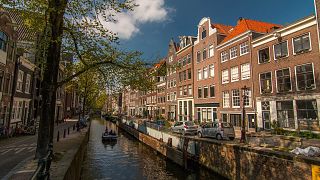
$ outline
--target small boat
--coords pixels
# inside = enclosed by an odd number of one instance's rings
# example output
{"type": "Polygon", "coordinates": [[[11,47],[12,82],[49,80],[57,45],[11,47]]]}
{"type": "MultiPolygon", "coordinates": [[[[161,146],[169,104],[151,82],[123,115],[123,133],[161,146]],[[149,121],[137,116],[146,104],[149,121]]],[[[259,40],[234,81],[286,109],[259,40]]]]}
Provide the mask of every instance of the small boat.
{"type": "Polygon", "coordinates": [[[102,140],[107,141],[113,141],[117,140],[117,135],[115,134],[103,133],[102,136],[102,140]]]}

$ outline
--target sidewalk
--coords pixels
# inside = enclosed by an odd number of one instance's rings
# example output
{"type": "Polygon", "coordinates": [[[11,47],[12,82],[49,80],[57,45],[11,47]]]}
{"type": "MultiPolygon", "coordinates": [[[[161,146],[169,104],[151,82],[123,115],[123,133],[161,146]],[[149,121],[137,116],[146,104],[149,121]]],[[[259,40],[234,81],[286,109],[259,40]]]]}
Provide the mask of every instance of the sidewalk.
{"type": "MultiPolygon", "coordinates": [[[[58,143],[54,138],[54,155],[50,170],[50,179],[63,179],[69,168],[74,158],[81,146],[85,138],[87,137],[89,129],[89,125],[87,128],[82,128],[79,132],[70,130],[70,134],[63,138],[63,134],[62,134],[58,143]]],[[[37,160],[32,160],[34,159],[30,158],[23,162],[20,166],[13,170],[14,172],[9,177],[10,180],[27,180],[31,178],[34,172],[37,168],[37,160]]]]}

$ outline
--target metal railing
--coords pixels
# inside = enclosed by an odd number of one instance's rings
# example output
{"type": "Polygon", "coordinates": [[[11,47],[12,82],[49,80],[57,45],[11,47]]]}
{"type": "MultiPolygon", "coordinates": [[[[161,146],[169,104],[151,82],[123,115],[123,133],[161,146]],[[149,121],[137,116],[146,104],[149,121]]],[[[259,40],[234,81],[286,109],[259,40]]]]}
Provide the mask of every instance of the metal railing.
{"type": "Polygon", "coordinates": [[[36,170],[31,178],[31,180],[42,180],[49,179],[50,177],[50,168],[53,156],[53,145],[52,142],[49,146],[48,152],[46,156],[38,161],[38,166],[36,170]]]}

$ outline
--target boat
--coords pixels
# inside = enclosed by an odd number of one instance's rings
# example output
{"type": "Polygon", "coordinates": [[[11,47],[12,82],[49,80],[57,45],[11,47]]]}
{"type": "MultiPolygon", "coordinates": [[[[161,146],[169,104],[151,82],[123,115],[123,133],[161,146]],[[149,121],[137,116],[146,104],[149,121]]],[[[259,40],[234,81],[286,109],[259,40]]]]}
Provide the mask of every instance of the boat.
{"type": "Polygon", "coordinates": [[[117,140],[117,137],[119,137],[115,134],[103,133],[102,136],[102,140],[105,141],[113,141],[117,140]]]}

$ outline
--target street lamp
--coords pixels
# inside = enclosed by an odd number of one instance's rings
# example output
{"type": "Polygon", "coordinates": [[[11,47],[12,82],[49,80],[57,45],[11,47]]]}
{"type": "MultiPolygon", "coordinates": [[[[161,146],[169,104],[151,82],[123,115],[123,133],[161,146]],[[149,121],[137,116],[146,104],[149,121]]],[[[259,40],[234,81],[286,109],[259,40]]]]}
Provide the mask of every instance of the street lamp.
{"type": "Polygon", "coordinates": [[[246,128],[245,121],[246,115],[245,108],[245,104],[247,96],[246,91],[247,93],[248,88],[245,86],[242,88],[241,89],[243,93],[242,104],[242,119],[241,134],[240,142],[243,143],[247,142],[246,141],[246,131],[245,126],[246,128]]]}

